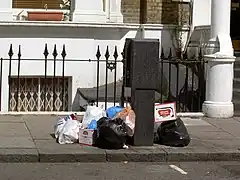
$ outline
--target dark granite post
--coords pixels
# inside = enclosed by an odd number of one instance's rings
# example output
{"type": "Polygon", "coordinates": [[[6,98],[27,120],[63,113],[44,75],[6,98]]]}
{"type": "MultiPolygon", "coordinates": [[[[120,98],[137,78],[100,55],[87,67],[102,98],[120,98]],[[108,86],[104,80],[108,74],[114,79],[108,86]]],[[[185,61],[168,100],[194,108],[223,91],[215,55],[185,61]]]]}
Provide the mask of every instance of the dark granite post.
{"type": "Polygon", "coordinates": [[[154,113],[155,91],[159,85],[158,83],[160,83],[159,79],[159,41],[154,39],[147,39],[141,40],[131,39],[127,39],[125,48],[126,62],[126,71],[127,75],[126,80],[126,86],[131,88],[131,101],[132,107],[136,114],[136,119],[135,132],[133,140],[133,144],[137,146],[152,146],[153,144],[154,113]]]}

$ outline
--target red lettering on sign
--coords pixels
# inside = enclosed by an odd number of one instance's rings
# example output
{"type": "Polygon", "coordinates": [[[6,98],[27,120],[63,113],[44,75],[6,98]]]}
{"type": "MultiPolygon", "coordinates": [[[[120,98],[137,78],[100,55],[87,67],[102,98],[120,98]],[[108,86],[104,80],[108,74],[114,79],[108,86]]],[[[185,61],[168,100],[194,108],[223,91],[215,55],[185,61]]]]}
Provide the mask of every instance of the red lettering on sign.
{"type": "Polygon", "coordinates": [[[84,130],[83,135],[88,135],[88,133],[89,132],[85,131],[84,130]]]}
{"type": "Polygon", "coordinates": [[[162,109],[158,111],[158,113],[159,115],[164,117],[169,116],[170,116],[171,110],[170,108],[166,109],[162,109]]]}

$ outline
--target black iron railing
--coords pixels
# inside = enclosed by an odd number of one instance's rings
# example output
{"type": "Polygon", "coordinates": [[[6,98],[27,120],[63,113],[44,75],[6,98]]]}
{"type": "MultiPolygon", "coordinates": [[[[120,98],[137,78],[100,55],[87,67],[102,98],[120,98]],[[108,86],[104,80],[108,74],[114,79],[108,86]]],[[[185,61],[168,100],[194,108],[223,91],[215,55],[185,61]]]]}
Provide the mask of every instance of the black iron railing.
{"type": "MultiPolygon", "coordinates": [[[[75,62],[77,67],[79,62],[92,63],[96,64],[97,77],[96,78],[96,86],[92,88],[94,93],[93,97],[89,97],[88,92],[89,91],[85,91],[86,94],[83,95],[89,103],[94,103],[99,106],[99,101],[103,101],[104,98],[105,106],[107,108],[108,97],[109,91],[114,91],[111,94],[111,99],[115,106],[117,99],[117,64],[122,63],[122,59],[118,60],[119,56],[117,51],[117,47],[115,47],[112,58],[109,51],[109,47],[107,46],[104,56],[101,54],[99,45],[97,48],[96,55],[96,59],[82,59],[78,60],[74,59],[66,59],[67,54],[66,49],[64,45],[61,51],[60,58],[58,56],[58,52],[55,44],[51,57],[48,49],[47,43],[43,53],[44,59],[26,59],[22,58],[21,46],[20,45],[17,54],[17,58],[13,58],[14,56],[14,52],[11,44],[8,55],[10,57],[6,59],[2,58],[0,62],[1,67],[0,71],[0,75],[1,89],[2,87],[3,65],[3,61],[8,61],[9,63],[8,71],[9,87],[9,105],[11,100],[11,94],[15,90],[12,90],[11,84],[13,84],[13,81],[18,82],[14,84],[18,87],[14,88],[17,89],[14,95],[16,102],[16,106],[11,111],[24,111],[19,106],[21,98],[21,93],[24,89],[21,89],[21,84],[22,78],[25,74],[21,74],[21,66],[24,61],[39,61],[44,62],[44,74],[38,76],[41,76],[43,82],[42,85],[44,86],[42,99],[43,103],[43,107],[38,108],[41,111],[67,111],[73,109],[69,109],[67,96],[65,95],[66,91],[66,77],[65,73],[67,62],[75,62]],[[105,63],[105,85],[100,85],[100,64],[105,63]],[[48,102],[49,98],[47,98],[48,92],[49,79],[51,79],[51,87],[53,92],[52,101],[52,108],[49,108],[48,102]],[[56,94],[56,89],[58,89],[61,88],[61,92],[59,92],[61,95],[61,108],[56,108],[54,105],[57,99],[56,94]],[[17,76],[12,76],[12,65],[13,61],[17,61],[17,76]],[[56,72],[57,64],[60,61],[62,65],[61,69],[61,77],[57,76],[56,72]],[[53,62],[53,70],[51,74],[48,74],[49,71],[48,62],[53,62]],[[109,82],[108,75],[109,77],[109,73],[113,73],[114,78],[114,82],[109,82]],[[61,78],[61,84],[57,83],[59,78],[61,78]],[[109,84],[113,84],[113,87],[109,88],[109,84]],[[104,88],[104,97],[102,92],[104,88]]],[[[91,89],[91,88],[84,88],[78,87],[82,90],[91,89]]],[[[36,110],[37,108],[34,108],[36,110]]]]}
{"type": "MultiPolygon", "coordinates": [[[[108,101],[114,104],[119,103],[123,106],[125,101],[131,101],[131,94],[127,94],[124,87],[125,81],[125,65],[127,60],[123,52],[120,57],[116,46],[111,56],[108,45],[104,54],[104,55],[100,52],[100,48],[98,45],[96,52],[96,59],[68,59],[65,45],[61,48],[61,53],[58,52],[55,44],[52,54],[49,53],[47,44],[46,43],[44,50],[42,59],[23,59],[20,45],[17,54],[17,58],[14,58],[14,53],[12,45],[10,47],[7,59],[1,58],[0,63],[0,91],[2,91],[3,65],[4,60],[9,62],[8,70],[9,88],[9,110],[14,111],[25,111],[26,109],[21,106],[23,89],[21,83],[26,80],[23,79],[24,74],[21,73],[22,64],[27,61],[39,61],[44,62],[44,67],[40,82],[41,88],[40,90],[41,94],[38,98],[40,98],[37,103],[41,106],[37,108],[27,108],[27,111],[63,111],[76,110],[70,108],[67,91],[69,85],[67,81],[67,77],[65,72],[69,62],[75,62],[77,67],[80,63],[95,63],[96,67],[96,86],[91,88],[78,87],[78,95],[89,104],[95,103],[98,106],[100,102],[104,103],[106,109],[108,101]],[[100,82],[100,65],[104,63],[105,75],[103,86],[100,82]],[[12,73],[12,65],[13,61],[17,61],[17,75],[13,76],[12,73]],[[53,62],[53,69],[50,75],[49,72],[48,62],[53,62]],[[57,76],[56,68],[61,68],[61,76],[57,76]],[[10,105],[13,101],[14,98],[16,100],[14,108],[10,108],[10,105]],[[120,80],[117,79],[117,74],[123,74],[123,78],[120,80]],[[113,81],[109,80],[110,72],[113,76],[113,81]],[[52,89],[52,97],[49,97],[49,89],[52,89]],[[57,62],[61,62],[61,67],[57,67],[57,62]],[[11,87],[15,82],[15,88],[11,87]],[[58,102],[60,98],[61,102],[58,102]]],[[[157,91],[156,102],[176,102],[178,112],[200,112],[205,96],[205,63],[200,49],[198,57],[190,59],[185,53],[182,57],[173,57],[171,49],[166,57],[162,48],[161,56],[159,60],[160,72],[161,76],[160,77],[161,84],[157,91]]],[[[26,92],[26,94],[31,93],[35,95],[32,89],[31,92],[26,92]]],[[[84,111],[84,108],[79,109],[84,111]]]]}
{"type": "Polygon", "coordinates": [[[165,55],[162,47],[162,51],[160,61],[161,84],[160,91],[161,96],[158,102],[169,102],[176,101],[177,111],[180,112],[201,112],[202,108],[202,104],[205,98],[205,65],[206,63],[203,58],[201,48],[199,51],[198,57],[191,58],[190,59],[186,53],[179,57],[174,57],[172,54],[171,48],[167,57],[165,55]],[[163,78],[167,76],[167,80],[163,78]],[[180,82],[182,79],[182,83],[180,82]]]}

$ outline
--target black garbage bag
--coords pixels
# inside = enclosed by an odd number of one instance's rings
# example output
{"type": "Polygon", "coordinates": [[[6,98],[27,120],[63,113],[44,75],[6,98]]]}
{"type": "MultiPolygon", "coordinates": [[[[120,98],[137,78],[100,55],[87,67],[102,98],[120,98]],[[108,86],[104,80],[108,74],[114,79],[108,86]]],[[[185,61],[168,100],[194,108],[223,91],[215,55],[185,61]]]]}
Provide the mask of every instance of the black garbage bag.
{"type": "Polygon", "coordinates": [[[159,140],[158,129],[161,124],[162,123],[154,123],[154,143],[159,143],[159,140]]]}
{"type": "Polygon", "coordinates": [[[98,126],[97,131],[98,134],[96,140],[95,145],[100,148],[105,149],[122,149],[125,144],[126,144],[127,138],[127,128],[123,120],[119,119],[110,120],[110,119],[103,117],[98,121],[97,126],[98,126]]]}
{"type": "Polygon", "coordinates": [[[183,122],[180,118],[175,119],[177,120],[162,122],[161,124],[158,128],[157,133],[157,137],[156,139],[158,140],[159,144],[175,147],[181,147],[188,146],[188,145],[190,142],[190,137],[186,127],[185,126],[183,122]]]}

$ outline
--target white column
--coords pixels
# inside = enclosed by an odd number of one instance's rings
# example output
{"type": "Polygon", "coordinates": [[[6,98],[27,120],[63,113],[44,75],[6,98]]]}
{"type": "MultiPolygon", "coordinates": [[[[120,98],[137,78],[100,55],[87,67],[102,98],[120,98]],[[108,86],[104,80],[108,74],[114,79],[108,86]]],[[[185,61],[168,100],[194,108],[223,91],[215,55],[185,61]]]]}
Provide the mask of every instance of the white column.
{"type": "Polygon", "coordinates": [[[13,20],[12,9],[12,0],[5,0],[1,2],[0,9],[0,20],[3,21],[9,21],[13,20]]]}
{"type": "Polygon", "coordinates": [[[72,4],[74,11],[72,17],[73,22],[77,22],[98,23],[105,23],[106,21],[106,14],[103,10],[103,1],[101,0],[74,0],[75,4],[72,4]]]}
{"type": "Polygon", "coordinates": [[[225,34],[229,35],[230,33],[230,22],[231,4],[231,0],[226,0],[222,1],[216,0],[212,0],[211,9],[211,38],[215,38],[216,37],[220,34],[225,34]]]}
{"type": "Polygon", "coordinates": [[[211,11],[211,38],[209,42],[208,52],[211,55],[206,55],[204,60],[208,61],[207,65],[206,88],[206,98],[203,104],[203,111],[207,117],[225,118],[233,117],[234,111],[232,100],[233,80],[233,66],[235,59],[233,55],[233,50],[230,35],[230,20],[231,0],[212,0],[211,11]]]}
{"type": "Polygon", "coordinates": [[[110,12],[110,20],[108,21],[112,22],[123,23],[123,16],[121,12],[121,0],[106,0],[109,2],[110,12]]]}

